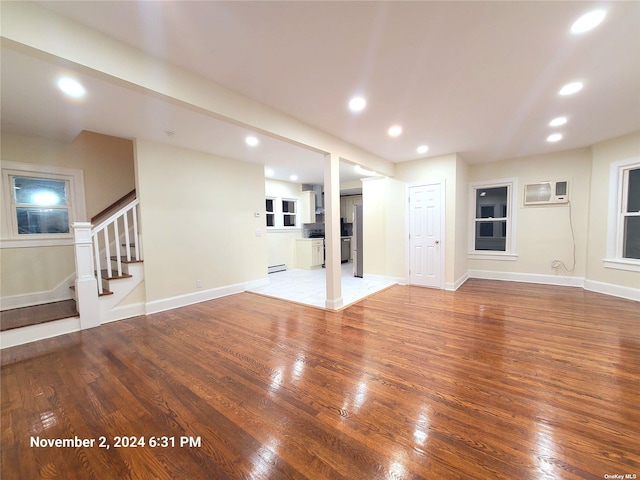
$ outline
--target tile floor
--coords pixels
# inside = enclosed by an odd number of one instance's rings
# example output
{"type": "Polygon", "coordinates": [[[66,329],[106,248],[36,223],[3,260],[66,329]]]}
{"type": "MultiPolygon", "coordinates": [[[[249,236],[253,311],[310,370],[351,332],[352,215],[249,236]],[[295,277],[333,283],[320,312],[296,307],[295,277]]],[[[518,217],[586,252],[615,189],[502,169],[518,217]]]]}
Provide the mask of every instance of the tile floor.
{"type": "MultiPolygon", "coordinates": [[[[270,285],[249,290],[253,292],[323,308],[325,307],[326,285],[326,269],[307,270],[295,269],[269,274],[270,285]]],[[[375,277],[371,278],[366,275],[362,278],[353,277],[353,267],[351,263],[344,263],[342,267],[342,290],[344,306],[346,306],[387,287],[396,282],[375,277]]]]}

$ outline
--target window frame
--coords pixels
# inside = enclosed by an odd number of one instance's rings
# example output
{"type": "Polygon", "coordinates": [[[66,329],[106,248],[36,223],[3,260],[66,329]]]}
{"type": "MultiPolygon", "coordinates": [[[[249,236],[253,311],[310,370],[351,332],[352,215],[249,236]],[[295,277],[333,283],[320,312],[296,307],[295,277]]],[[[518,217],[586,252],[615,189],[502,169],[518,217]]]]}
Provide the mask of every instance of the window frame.
{"type": "Polygon", "coordinates": [[[84,191],[84,179],[82,170],[54,166],[23,163],[8,161],[1,161],[2,181],[2,197],[4,204],[2,227],[2,248],[38,247],[43,246],[69,245],[73,244],[73,233],[72,226],[74,222],[83,221],[86,217],[86,211],[84,191]],[[26,177],[66,181],[68,189],[67,193],[69,229],[67,233],[18,234],[17,207],[13,193],[13,184],[12,179],[15,177],[26,177]]]}
{"type": "Polygon", "coordinates": [[[273,200],[274,210],[275,211],[271,212],[266,211],[266,201],[265,202],[265,225],[267,230],[272,232],[277,231],[284,231],[301,230],[301,205],[300,198],[296,197],[288,197],[269,196],[265,196],[265,200],[273,200]],[[295,213],[284,212],[283,205],[284,201],[294,202],[295,213]],[[284,220],[285,216],[294,216],[295,226],[286,226],[284,220]],[[267,226],[267,215],[273,213],[274,215],[274,226],[267,226]]]}
{"type": "Polygon", "coordinates": [[[275,228],[276,224],[276,210],[277,198],[275,197],[267,196],[265,199],[265,225],[268,229],[275,228]],[[268,210],[266,207],[267,200],[272,202],[272,210],[268,210]],[[269,215],[273,215],[273,225],[268,225],[269,221],[269,215]]]}
{"type": "Polygon", "coordinates": [[[473,182],[469,183],[469,227],[468,258],[478,260],[490,260],[513,261],[517,260],[518,256],[516,248],[517,216],[518,204],[517,200],[518,184],[518,178],[508,178],[473,182]],[[481,250],[476,250],[475,246],[476,224],[487,219],[476,218],[476,205],[477,191],[483,189],[498,188],[507,186],[507,215],[504,217],[495,218],[491,221],[506,221],[505,244],[505,251],[481,250]]]}
{"type": "Polygon", "coordinates": [[[640,272],[640,259],[623,258],[624,228],[624,220],[629,214],[625,212],[626,206],[628,187],[628,171],[640,168],[640,156],[627,159],[611,163],[610,172],[609,199],[606,258],[602,261],[606,268],[631,271],[640,272]]]}

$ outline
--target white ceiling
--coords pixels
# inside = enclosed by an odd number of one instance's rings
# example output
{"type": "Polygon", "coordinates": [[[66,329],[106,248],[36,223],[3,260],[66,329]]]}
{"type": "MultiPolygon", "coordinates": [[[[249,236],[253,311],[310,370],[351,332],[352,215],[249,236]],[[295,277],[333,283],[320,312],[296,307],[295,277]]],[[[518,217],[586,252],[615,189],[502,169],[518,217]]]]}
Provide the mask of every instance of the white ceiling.
{"type": "MultiPolygon", "coordinates": [[[[471,164],[587,146],[640,129],[640,2],[366,2],[137,2],[60,1],[36,3],[270,106],[393,162],[456,152],[471,164]],[[597,6],[609,10],[604,22],[594,30],[575,37],[568,29],[579,16],[597,6]],[[368,98],[367,109],[356,115],[347,110],[347,101],[357,93],[368,98]],[[583,80],[585,89],[569,98],[556,95],[565,82],[583,80]],[[403,125],[404,133],[394,140],[386,135],[387,128],[396,123],[403,125]],[[548,127],[549,120],[560,115],[568,116],[569,122],[561,128],[548,127]],[[544,141],[555,130],[564,134],[563,141],[553,144],[544,141]],[[416,153],[417,145],[430,145],[426,156],[416,153]]],[[[301,182],[322,182],[322,162],[320,154],[261,135],[261,146],[250,150],[243,142],[246,130],[83,73],[90,98],[81,105],[63,101],[45,80],[60,69],[57,64],[2,48],[2,128],[67,140],[81,128],[119,136],[146,138],[276,167],[280,179],[297,172],[301,182]],[[179,132],[173,140],[165,136],[166,129],[179,132]]]]}

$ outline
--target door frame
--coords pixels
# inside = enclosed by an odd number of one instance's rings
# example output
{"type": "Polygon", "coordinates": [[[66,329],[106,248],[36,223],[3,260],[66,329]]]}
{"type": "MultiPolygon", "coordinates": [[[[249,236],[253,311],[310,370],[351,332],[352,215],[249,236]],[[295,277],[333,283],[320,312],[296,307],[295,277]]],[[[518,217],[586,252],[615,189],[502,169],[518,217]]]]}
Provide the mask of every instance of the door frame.
{"type": "Polygon", "coordinates": [[[409,235],[411,231],[410,218],[411,220],[410,207],[410,189],[416,187],[423,187],[435,185],[439,185],[440,189],[440,232],[441,236],[440,243],[440,276],[439,289],[445,289],[446,243],[446,232],[445,228],[446,224],[446,182],[444,178],[437,181],[425,182],[417,182],[409,183],[405,185],[405,281],[405,285],[411,285],[410,278],[410,248],[409,235]]]}

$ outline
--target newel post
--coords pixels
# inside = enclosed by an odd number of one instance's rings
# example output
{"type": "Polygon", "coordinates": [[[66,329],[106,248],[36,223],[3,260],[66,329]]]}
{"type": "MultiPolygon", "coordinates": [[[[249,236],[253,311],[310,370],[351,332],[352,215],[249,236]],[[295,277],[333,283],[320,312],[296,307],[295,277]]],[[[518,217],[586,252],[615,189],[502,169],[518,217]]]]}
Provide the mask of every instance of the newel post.
{"type": "Polygon", "coordinates": [[[74,242],[76,273],[76,280],[75,284],[77,300],[77,307],[80,317],[81,330],[96,327],[100,325],[100,313],[98,299],[97,281],[94,271],[92,238],[91,235],[91,224],[88,222],[76,222],[73,224],[74,236],[74,242]]]}

